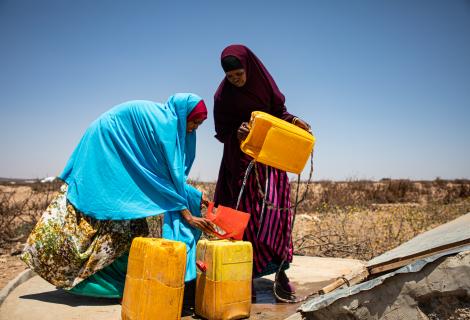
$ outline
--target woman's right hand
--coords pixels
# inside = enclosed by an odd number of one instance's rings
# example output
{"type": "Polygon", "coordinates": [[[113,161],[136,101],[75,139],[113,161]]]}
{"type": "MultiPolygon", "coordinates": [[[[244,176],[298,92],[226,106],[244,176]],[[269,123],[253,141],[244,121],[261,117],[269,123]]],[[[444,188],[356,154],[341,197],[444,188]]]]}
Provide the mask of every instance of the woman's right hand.
{"type": "Polygon", "coordinates": [[[181,212],[181,214],[188,224],[195,228],[199,229],[205,233],[208,234],[214,234],[215,230],[211,222],[205,218],[193,216],[189,210],[184,208],[181,212]]]}
{"type": "Polygon", "coordinates": [[[295,117],[293,121],[293,124],[311,133],[311,128],[309,124],[305,121],[299,118],[295,117]]]}
{"type": "Polygon", "coordinates": [[[248,135],[250,131],[249,127],[247,122],[243,122],[240,126],[237,131],[237,137],[239,141],[241,141],[245,140],[248,135]]]}

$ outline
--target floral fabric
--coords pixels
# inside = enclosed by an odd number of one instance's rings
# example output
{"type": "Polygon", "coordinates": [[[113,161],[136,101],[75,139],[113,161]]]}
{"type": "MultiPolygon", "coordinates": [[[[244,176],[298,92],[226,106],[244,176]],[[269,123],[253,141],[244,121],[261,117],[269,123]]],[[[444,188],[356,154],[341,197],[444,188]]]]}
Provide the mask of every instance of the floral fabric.
{"type": "Polygon", "coordinates": [[[148,226],[145,218],[132,220],[97,220],[85,215],[73,207],[67,200],[67,186],[65,183],[61,188],[60,192],[52,201],[29,236],[21,257],[24,262],[35,272],[55,286],[65,289],[70,289],[85,279],[109,265],[124,253],[128,252],[133,238],[137,236],[144,236],[148,234],[148,226]]]}

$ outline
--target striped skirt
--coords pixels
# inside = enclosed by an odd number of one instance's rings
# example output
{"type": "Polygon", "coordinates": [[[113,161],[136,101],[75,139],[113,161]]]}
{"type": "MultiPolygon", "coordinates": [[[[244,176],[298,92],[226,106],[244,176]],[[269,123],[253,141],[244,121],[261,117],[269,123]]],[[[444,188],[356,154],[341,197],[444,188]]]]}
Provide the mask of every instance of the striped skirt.
{"type": "MultiPolygon", "coordinates": [[[[258,277],[273,273],[279,268],[281,262],[285,259],[283,270],[288,268],[289,263],[292,262],[293,248],[291,237],[292,214],[290,209],[282,210],[290,207],[290,186],[288,177],[286,172],[275,168],[258,163],[256,163],[247,179],[246,185],[240,201],[239,209],[252,214],[243,239],[251,242],[253,246],[254,277],[258,277]],[[263,192],[267,201],[263,201],[263,192]]],[[[242,179],[239,184],[241,188],[243,180],[242,179]]]]}

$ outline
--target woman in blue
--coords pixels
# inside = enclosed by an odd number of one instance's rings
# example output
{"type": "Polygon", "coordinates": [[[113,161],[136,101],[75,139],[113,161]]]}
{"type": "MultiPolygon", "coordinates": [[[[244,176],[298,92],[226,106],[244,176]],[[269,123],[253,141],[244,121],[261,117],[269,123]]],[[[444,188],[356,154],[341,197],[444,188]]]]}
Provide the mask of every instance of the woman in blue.
{"type": "Polygon", "coordinates": [[[209,233],[214,231],[211,223],[200,216],[200,209],[205,200],[202,193],[187,183],[187,178],[195,157],[196,129],[207,117],[207,110],[202,99],[191,92],[172,95],[164,104],[147,101],[131,101],[118,105],[102,115],[89,126],[73,153],[60,177],[65,182],[59,194],[48,207],[28,239],[22,257],[31,269],[56,286],[77,294],[99,297],[120,298],[123,291],[127,266],[127,255],[133,237],[148,233],[146,218],[164,213],[162,234],[163,238],[185,242],[187,249],[187,263],[185,281],[190,281],[196,278],[195,261],[196,243],[202,231],[209,233]]]}

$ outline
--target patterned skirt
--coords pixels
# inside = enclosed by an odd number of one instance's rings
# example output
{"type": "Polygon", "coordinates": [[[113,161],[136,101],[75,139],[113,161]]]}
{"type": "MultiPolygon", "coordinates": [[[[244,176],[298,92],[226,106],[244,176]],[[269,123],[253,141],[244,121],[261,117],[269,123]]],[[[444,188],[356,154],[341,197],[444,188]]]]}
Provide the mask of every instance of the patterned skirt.
{"type": "MultiPolygon", "coordinates": [[[[250,213],[251,217],[244,235],[244,240],[252,242],[253,247],[254,277],[259,277],[276,272],[279,267],[281,262],[285,260],[283,269],[287,269],[292,261],[293,247],[291,236],[292,213],[290,209],[283,210],[290,207],[290,186],[288,177],[286,172],[257,162],[247,179],[245,188],[241,198],[239,209],[246,212],[250,213]],[[263,201],[264,197],[267,201],[263,201]]],[[[240,187],[244,181],[240,181],[240,187]]]]}
{"type": "MultiPolygon", "coordinates": [[[[85,287],[83,283],[79,286],[85,279],[98,279],[100,276],[91,277],[104,269],[109,272],[114,266],[127,266],[127,255],[133,238],[137,236],[144,236],[148,234],[148,225],[146,219],[112,221],[108,220],[97,220],[85,215],[76,209],[66,199],[67,185],[63,185],[59,193],[47,208],[29,236],[21,257],[24,262],[34,271],[43,278],[57,287],[69,290],[75,287],[85,287]],[[115,265],[110,265],[119,260],[115,265]]],[[[81,290],[81,294],[86,294],[85,291],[81,290]]]]}

